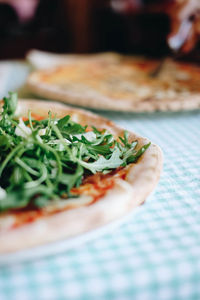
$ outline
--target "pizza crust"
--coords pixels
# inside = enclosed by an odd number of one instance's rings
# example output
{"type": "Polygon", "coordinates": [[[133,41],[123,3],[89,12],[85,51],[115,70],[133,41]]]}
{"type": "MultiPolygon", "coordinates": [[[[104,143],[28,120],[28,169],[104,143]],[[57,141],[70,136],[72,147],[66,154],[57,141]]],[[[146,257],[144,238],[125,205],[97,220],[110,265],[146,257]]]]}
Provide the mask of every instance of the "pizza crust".
{"type": "Polygon", "coordinates": [[[112,52],[106,52],[95,54],[89,54],[91,55],[83,54],[57,54],[44,51],[36,50],[31,50],[27,53],[26,58],[33,68],[38,69],[45,69],[54,66],[65,64],[70,64],[73,62],[81,62],[85,60],[86,59],[90,61],[101,61],[106,62],[104,61],[111,62],[109,61],[117,62],[119,58],[119,54],[112,52]]]}
{"type": "MultiPolygon", "coordinates": [[[[163,68],[158,78],[152,79],[145,75],[143,79],[142,71],[132,75],[134,79],[127,79],[127,72],[138,63],[147,63],[154,68],[159,64],[159,60],[152,60],[139,57],[127,57],[114,53],[110,53],[87,55],[59,55],[44,53],[37,51],[29,52],[28,58],[37,69],[41,65],[45,70],[37,70],[28,76],[27,86],[31,92],[39,96],[68,103],[75,105],[105,110],[143,112],[193,110],[200,108],[200,91],[197,85],[200,86],[200,79],[192,85],[189,77],[195,76],[200,78],[200,67],[188,64],[182,64],[166,58],[163,68]],[[60,66],[67,69],[74,66],[78,68],[76,75],[77,79],[75,82],[65,79],[62,84],[52,81],[48,82],[41,79],[43,74],[53,75],[60,66]],[[91,77],[87,75],[87,65],[95,66],[99,67],[103,63],[103,69],[100,73],[100,78],[94,76],[94,81],[93,83],[91,77]],[[104,82],[101,76],[106,76],[106,72],[110,72],[110,75],[120,73],[117,79],[118,81],[114,82],[112,86],[105,89],[104,82]],[[124,94],[114,90],[121,84],[127,85],[127,95],[125,87],[124,94]],[[85,79],[84,76],[84,70],[82,76],[79,80],[79,68],[85,68],[85,79]],[[190,71],[183,71],[175,68],[186,66],[190,71]],[[113,72],[109,70],[109,66],[114,66],[113,72]],[[129,70],[125,69],[129,64],[129,70]],[[169,84],[168,88],[164,87],[169,84]]],[[[151,73],[148,71],[144,71],[144,72],[151,73]]]]}
{"type": "MultiPolygon", "coordinates": [[[[146,198],[152,191],[156,185],[159,179],[162,167],[162,152],[158,146],[152,144],[140,158],[136,164],[130,164],[127,169],[126,180],[117,179],[114,188],[108,191],[105,196],[92,205],[61,212],[45,217],[27,225],[24,225],[18,228],[0,233],[0,253],[3,254],[13,252],[51,242],[79,235],[104,225],[117,219],[127,214],[136,207],[144,202],[146,198]]],[[[33,100],[20,100],[17,113],[23,116],[31,108],[32,112],[42,116],[46,116],[49,110],[56,113],[59,118],[67,114],[72,115],[72,119],[83,124],[93,125],[99,128],[105,128],[115,135],[122,135],[125,130],[115,125],[110,121],[94,114],[79,109],[75,109],[59,103],[33,100]]],[[[130,132],[130,140],[137,139],[140,147],[148,142],[148,140],[130,132]]]]}

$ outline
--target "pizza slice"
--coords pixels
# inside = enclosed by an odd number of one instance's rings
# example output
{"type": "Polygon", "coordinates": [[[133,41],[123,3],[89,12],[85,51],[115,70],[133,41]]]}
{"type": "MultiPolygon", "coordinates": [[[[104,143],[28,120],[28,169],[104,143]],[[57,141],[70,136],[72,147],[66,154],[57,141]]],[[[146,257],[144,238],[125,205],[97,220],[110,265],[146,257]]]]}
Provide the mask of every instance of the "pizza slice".
{"type": "Polygon", "coordinates": [[[190,110],[200,108],[200,67],[197,65],[177,61],[167,58],[162,62],[159,60],[133,56],[125,56],[114,53],[97,55],[78,55],[76,60],[75,56],[53,56],[34,52],[32,56],[29,53],[29,60],[35,64],[40,61],[46,56],[46,65],[50,66],[51,62],[55,65],[42,70],[35,70],[28,78],[27,84],[30,91],[39,96],[58,100],[76,105],[105,110],[129,111],[140,112],[161,110],[162,111],[169,111],[190,110]]]}
{"type": "Polygon", "coordinates": [[[17,105],[17,95],[10,92],[10,96],[3,101],[0,123],[0,253],[7,253],[78,235],[108,223],[126,214],[137,206],[144,202],[146,198],[158,182],[162,166],[162,155],[159,147],[151,143],[146,139],[129,132],[125,131],[108,120],[88,112],[70,107],[60,103],[34,100],[20,100],[17,105]]]}

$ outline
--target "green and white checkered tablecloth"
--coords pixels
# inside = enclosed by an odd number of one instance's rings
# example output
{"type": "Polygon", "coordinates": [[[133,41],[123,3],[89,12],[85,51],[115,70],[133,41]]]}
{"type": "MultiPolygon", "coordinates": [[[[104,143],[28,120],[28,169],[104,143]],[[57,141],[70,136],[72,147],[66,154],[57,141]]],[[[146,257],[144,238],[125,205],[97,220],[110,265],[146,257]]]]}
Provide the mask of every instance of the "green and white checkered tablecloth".
{"type": "MultiPolygon", "coordinates": [[[[178,300],[183,299],[187,300],[200,299],[200,111],[195,112],[140,114],[106,112],[101,114],[111,119],[120,125],[147,137],[162,147],[164,154],[164,169],[159,183],[153,196],[144,205],[137,209],[130,219],[111,233],[107,233],[96,239],[58,255],[27,262],[14,264],[0,268],[0,300],[10,300],[63,299],[100,300],[104,299],[125,300],[129,299],[144,300],[178,300]]],[[[28,71],[27,66],[11,63],[7,78],[12,78],[11,85],[6,81],[1,85],[2,93],[21,84],[28,71]]]]}

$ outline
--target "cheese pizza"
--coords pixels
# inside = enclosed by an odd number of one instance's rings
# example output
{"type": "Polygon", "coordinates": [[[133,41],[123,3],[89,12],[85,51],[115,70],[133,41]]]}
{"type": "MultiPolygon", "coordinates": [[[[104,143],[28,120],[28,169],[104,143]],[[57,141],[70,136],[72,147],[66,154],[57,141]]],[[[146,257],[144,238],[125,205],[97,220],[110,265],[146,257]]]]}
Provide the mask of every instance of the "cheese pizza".
{"type": "Polygon", "coordinates": [[[30,91],[39,96],[58,100],[76,105],[105,110],[130,111],[136,112],[155,111],[168,111],[191,110],[200,108],[200,67],[197,65],[177,61],[167,58],[162,62],[160,60],[138,57],[123,56],[115,53],[97,55],[93,55],[75,56],[55,56],[41,55],[40,53],[37,55],[29,56],[31,61],[37,65],[45,56],[44,63],[45,69],[34,71],[28,78],[27,84],[30,91]]]}

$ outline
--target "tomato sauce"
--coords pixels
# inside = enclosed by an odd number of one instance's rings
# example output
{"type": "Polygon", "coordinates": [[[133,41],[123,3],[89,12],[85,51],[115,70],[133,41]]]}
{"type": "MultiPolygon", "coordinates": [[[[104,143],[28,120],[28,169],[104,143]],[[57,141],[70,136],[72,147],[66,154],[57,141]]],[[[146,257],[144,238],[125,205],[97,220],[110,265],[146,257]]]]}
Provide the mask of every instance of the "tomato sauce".
{"type": "MultiPolygon", "coordinates": [[[[31,116],[33,120],[35,120],[40,121],[44,119],[44,116],[36,115],[38,114],[31,113],[31,116]]],[[[24,121],[28,121],[30,119],[27,117],[22,117],[23,122],[24,121]]]]}
{"type": "MultiPolygon", "coordinates": [[[[126,168],[119,168],[107,174],[98,173],[90,176],[86,177],[80,187],[71,189],[71,195],[83,195],[90,196],[94,199],[89,205],[93,204],[106,195],[107,192],[113,188],[115,184],[115,180],[118,178],[125,180],[126,174],[126,168]]],[[[27,208],[19,210],[12,211],[12,213],[15,218],[15,222],[11,228],[18,228],[23,225],[31,223],[43,217],[47,216],[52,215],[61,211],[72,209],[74,208],[67,206],[67,208],[57,209],[49,212],[44,209],[32,209],[34,208],[29,209],[27,208]]]]}

